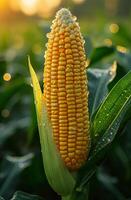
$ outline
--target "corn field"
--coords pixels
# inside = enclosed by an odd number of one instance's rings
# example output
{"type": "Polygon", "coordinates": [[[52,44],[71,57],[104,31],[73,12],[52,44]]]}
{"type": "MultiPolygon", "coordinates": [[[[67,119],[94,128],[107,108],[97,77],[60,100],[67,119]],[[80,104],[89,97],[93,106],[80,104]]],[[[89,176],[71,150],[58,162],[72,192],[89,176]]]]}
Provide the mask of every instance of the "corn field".
{"type": "Polygon", "coordinates": [[[19,17],[14,23],[12,20],[7,22],[5,18],[2,18],[0,37],[0,114],[0,200],[94,200],[98,199],[111,200],[131,200],[131,194],[131,121],[131,30],[129,20],[131,16],[127,16],[128,21],[121,17],[115,21],[111,21],[111,15],[106,23],[105,18],[101,18],[101,14],[97,14],[96,21],[92,18],[94,25],[91,20],[91,16],[87,17],[78,12],[79,6],[74,7],[70,6],[66,8],[66,3],[63,4],[65,8],[60,8],[52,14],[52,18],[49,20],[31,16],[27,18],[19,17]]]}

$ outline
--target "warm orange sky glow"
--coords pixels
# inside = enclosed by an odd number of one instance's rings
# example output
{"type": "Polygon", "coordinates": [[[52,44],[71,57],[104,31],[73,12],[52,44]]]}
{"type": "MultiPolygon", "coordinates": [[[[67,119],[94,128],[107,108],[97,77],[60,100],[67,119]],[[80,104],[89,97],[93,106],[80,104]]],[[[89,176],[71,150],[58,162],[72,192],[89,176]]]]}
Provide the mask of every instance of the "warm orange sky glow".
{"type": "Polygon", "coordinates": [[[51,16],[49,15],[52,14],[52,11],[59,6],[62,0],[0,0],[0,16],[1,14],[1,13],[6,15],[6,11],[7,13],[8,9],[11,9],[13,11],[20,11],[24,13],[26,15],[32,15],[36,14],[45,17],[51,16]]]}
{"type": "Polygon", "coordinates": [[[20,3],[20,8],[22,12],[28,15],[32,15],[36,13],[38,8],[37,5],[38,7],[38,1],[36,0],[20,0],[19,3],[20,1],[19,5],[20,3]]]}

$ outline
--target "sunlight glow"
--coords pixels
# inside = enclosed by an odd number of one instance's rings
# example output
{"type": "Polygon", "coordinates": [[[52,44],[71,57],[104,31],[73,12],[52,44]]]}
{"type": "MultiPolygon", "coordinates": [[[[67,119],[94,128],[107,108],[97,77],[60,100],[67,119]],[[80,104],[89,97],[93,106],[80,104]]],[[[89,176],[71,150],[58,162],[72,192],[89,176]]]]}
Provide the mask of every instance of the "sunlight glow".
{"type": "Polygon", "coordinates": [[[6,7],[7,2],[4,0],[0,0],[0,10],[4,10],[6,7]]]}
{"type": "Polygon", "coordinates": [[[46,17],[48,18],[50,15],[51,17],[51,15],[55,8],[56,8],[60,5],[61,1],[62,0],[38,0],[40,1],[39,4],[39,11],[38,12],[39,16],[46,17]]]}
{"type": "Polygon", "coordinates": [[[15,11],[21,11],[25,14],[27,15],[31,15],[38,14],[40,16],[49,17],[51,15],[55,8],[57,8],[60,4],[62,0],[12,0],[8,1],[10,2],[10,8],[15,11]]]}
{"type": "Polygon", "coordinates": [[[74,3],[78,4],[82,4],[85,0],[73,0],[74,3]]]}
{"type": "Polygon", "coordinates": [[[22,10],[25,14],[30,15],[32,15],[36,13],[37,11],[37,5],[38,1],[36,0],[20,0],[20,4],[21,12],[22,10]]]}

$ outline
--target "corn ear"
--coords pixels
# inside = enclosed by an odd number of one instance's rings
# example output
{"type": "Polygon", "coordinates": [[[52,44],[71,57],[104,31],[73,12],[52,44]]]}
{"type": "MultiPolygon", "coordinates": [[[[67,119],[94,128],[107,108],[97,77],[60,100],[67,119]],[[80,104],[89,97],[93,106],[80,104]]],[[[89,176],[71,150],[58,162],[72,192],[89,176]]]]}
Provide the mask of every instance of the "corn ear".
{"type": "Polygon", "coordinates": [[[48,118],[48,116],[46,106],[43,100],[43,98],[40,86],[35,72],[32,66],[31,67],[30,58],[28,61],[31,77],[33,88],[35,102],[37,117],[39,131],[41,147],[45,172],[49,183],[54,190],[55,191],[62,196],[66,196],[71,193],[75,185],[75,181],[73,177],[65,166],[58,152],[53,139],[53,136],[51,124],[48,118]]]}
{"type": "Polygon", "coordinates": [[[87,86],[88,83],[86,73],[86,57],[84,47],[84,41],[80,31],[80,27],[76,21],[76,17],[72,16],[71,12],[67,8],[63,8],[58,11],[54,20],[52,24],[50,33],[46,34],[48,38],[47,49],[45,53],[44,78],[44,97],[48,112],[51,122],[53,130],[53,134],[55,142],[62,158],[65,164],[70,170],[75,171],[79,169],[85,162],[89,154],[90,144],[89,123],[88,100],[88,94],[89,94],[87,86]]]}

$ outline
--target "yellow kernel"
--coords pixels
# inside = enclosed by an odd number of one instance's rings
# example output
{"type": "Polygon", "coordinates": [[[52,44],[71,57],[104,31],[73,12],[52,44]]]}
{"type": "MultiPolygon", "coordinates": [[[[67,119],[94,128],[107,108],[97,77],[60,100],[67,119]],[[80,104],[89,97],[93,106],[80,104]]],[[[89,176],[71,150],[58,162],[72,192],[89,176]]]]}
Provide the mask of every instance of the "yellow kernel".
{"type": "Polygon", "coordinates": [[[75,151],[75,147],[69,147],[68,145],[68,151],[69,153],[73,153],[75,151]]]}
{"type": "Polygon", "coordinates": [[[75,153],[76,152],[71,152],[69,153],[68,154],[69,157],[74,157],[75,153]]]}
{"type": "Polygon", "coordinates": [[[70,42],[70,37],[65,37],[65,42],[70,42]]]}
{"type": "Polygon", "coordinates": [[[70,43],[65,43],[65,48],[70,48],[71,47],[70,43]]]}
{"type": "Polygon", "coordinates": [[[60,146],[60,150],[67,150],[67,145],[65,146],[60,146]]]}
{"type": "Polygon", "coordinates": [[[72,54],[72,50],[70,49],[66,49],[65,52],[67,54],[72,54]]]}

